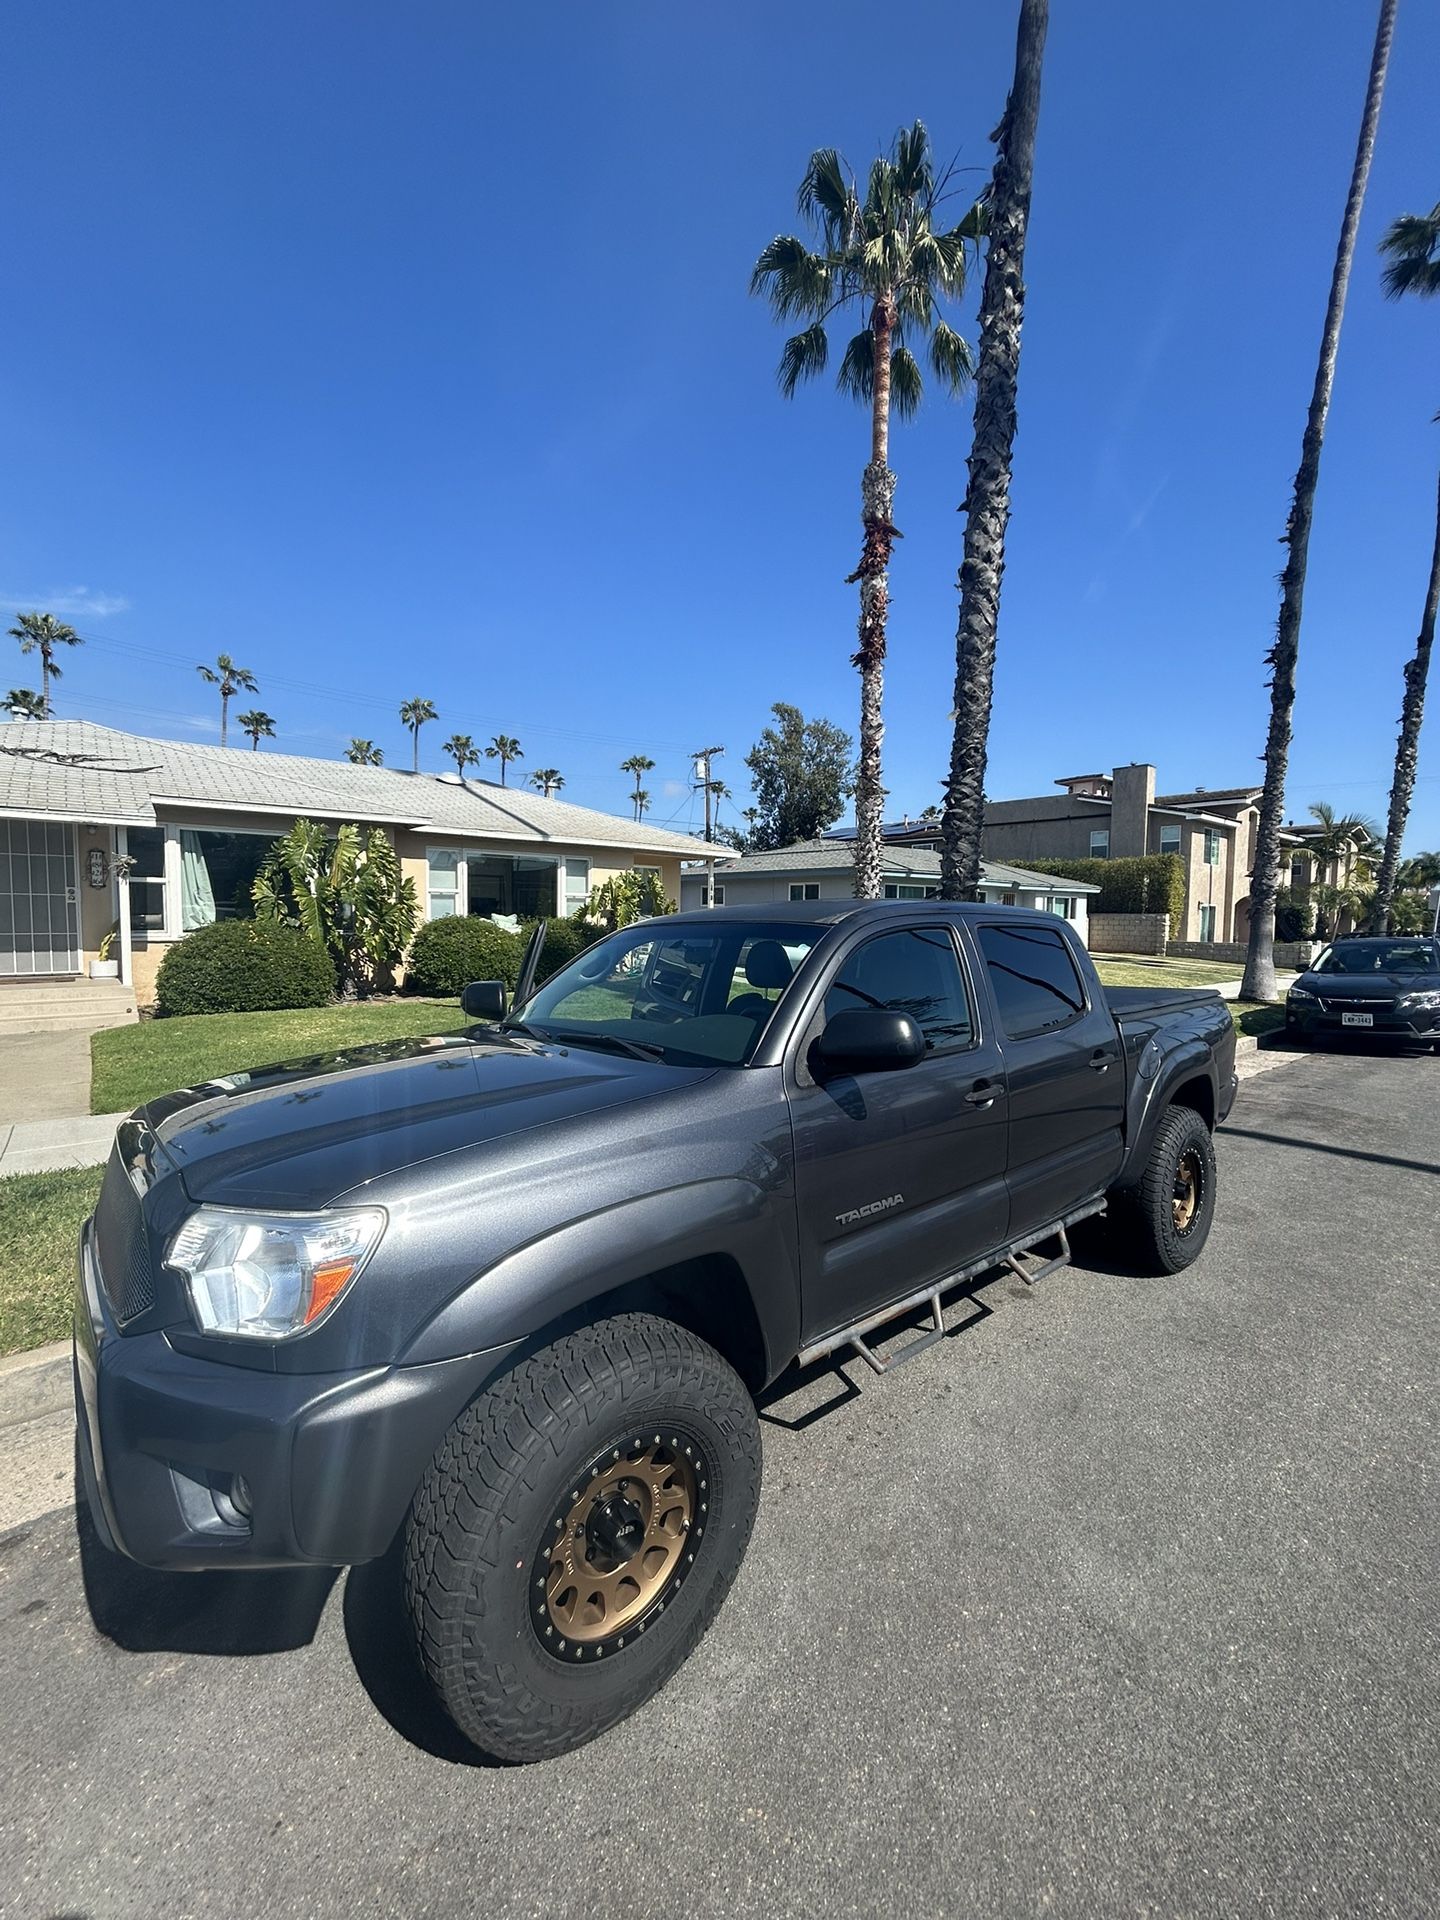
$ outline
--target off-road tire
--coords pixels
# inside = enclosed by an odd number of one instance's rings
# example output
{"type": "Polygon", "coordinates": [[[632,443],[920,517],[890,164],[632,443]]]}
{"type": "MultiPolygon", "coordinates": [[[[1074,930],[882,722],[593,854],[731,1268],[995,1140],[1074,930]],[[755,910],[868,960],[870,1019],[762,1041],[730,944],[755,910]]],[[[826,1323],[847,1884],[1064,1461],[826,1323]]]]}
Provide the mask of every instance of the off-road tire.
{"type": "Polygon", "coordinates": [[[637,1709],[667,1682],[698,1643],[718,1612],[744,1556],[758,1503],[762,1465],[754,1401],[736,1373],[712,1347],[672,1321],[626,1313],[583,1328],[529,1357],[489,1388],[457,1419],[441,1444],[413,1500],[404,1538],[404,1590],[420,1659],[441,1703],[465,1736],[493,1759],[523,1763],[551,1757],[585,1744],[637,1709]],[[584,1648],[573,1665],[546,1642],[537,1560],[586,1471],[610,1449],[672,1432],[704,1459],[704,1530],[679,1586],[621,1647],[584,1648]]]}
{"type": "Polygon", "coordinates": [[[1216,1165],[1211,1133],[1201,1115],[1188,1107],[1171,1107],[1157,1126],[1140,1181],[1115,1196],[1117,1221],[1131,1254],[1147,1271],[1174,1275],[1189,1266],[1203,1250],[1215,1215],[1216,1165]],[[1192,1218],[1183,1228],[1177,1221],[1177,1188],[1183,1167],[1198,1176],[1198,1191],[1192,1218]]]}

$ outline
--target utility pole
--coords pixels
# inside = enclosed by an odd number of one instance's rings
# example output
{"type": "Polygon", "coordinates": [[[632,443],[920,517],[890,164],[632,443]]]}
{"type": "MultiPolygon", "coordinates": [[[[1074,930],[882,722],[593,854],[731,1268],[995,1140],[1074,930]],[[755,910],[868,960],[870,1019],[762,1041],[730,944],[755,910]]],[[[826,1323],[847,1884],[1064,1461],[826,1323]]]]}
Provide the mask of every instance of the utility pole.
{"type": "Polygon", "coordinates": [[[711,759],[724,754],[724,746],[710,746],[697,751],[694,756],[694,787],[704,790],[705,818],[704,837],[707,843],[713,841],[712,792],[711,759]]]}

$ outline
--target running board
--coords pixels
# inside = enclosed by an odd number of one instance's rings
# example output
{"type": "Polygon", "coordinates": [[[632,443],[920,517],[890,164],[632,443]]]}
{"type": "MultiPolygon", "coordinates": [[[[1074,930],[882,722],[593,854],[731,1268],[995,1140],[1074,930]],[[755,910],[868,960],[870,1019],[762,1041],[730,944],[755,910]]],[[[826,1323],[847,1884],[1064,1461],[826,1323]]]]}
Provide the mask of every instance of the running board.
{"type": "Polygon", "coordinates": [[[943,1338],[942,1296],[979,1275],[995,1269],[1007,1269],[1030,1287],[1069,1264],[1072,1256],[1067,1230],[1078,1222],[1104,1212],[1107,1203],[1103,1197],[986,1256],[844,1328],[800,1350],[798,1364],[806,1367],[848,1345],[879,1376],[918,1356],[943,1338]],[[869,1343],[867,1336],[922,1306],[930,1308],[931,1325],[916,1338],[890,1356],[882,1358],[869,1343]],[[1033,1267],[1022,1265],[1023,1257],[1050,1241],[1059,1239],[1059,1251],[1033,1267]]]}

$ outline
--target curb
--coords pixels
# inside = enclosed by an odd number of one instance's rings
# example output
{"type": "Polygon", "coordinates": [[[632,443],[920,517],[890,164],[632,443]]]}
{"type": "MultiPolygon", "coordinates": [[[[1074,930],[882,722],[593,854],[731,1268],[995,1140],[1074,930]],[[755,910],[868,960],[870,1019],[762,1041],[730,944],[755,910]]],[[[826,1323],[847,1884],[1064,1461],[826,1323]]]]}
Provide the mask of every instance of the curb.
{"type": "Polygon", "coordinates": [[[69,1407],[73,1399],[71,1343],[66,1340],[0,1359],[0,1429],[57,1413],[69,1407]]]}

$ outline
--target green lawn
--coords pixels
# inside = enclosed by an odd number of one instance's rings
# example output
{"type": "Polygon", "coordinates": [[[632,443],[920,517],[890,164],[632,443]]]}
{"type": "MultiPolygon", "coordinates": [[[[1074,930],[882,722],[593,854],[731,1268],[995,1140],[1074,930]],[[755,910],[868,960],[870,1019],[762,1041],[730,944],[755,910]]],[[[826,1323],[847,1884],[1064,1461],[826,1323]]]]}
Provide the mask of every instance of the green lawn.
{"type": "Polygon", "coordinates": [[[222,1075],[374,1041],[456,1031],[468,1024],[457,1001],[420,999],[274,1012],[158,1019],[99,1032],[92,1036],[92,1113],[127,1111],[167,1092],[222,1075]]]}
{"type": "Polygon", "coordinates": [[[104,1171],[98,1167],[0,1177],[0,1355],[25,1350],[67,1336],[70,1327],[76,1252],[81,1223],[93,1208],[104,1171]]]}
{"type": "Polygon", "coordinates": [[[1231,1016],[1237,1035],[1256,1036],[1283,1028],[1285,1023],[1284,1006],[1231,1002],[1231,1016]]]}
{"type": "Polygon", "coordinates": [[[1236,980],[1242,971],[1240,965],[1185,959],[1150,960],[1138,955],[1110,956],[1096,955],[1093,960],[1103,984],[1122,987],[1165,987],[1210,986],[1236,980]]]}

